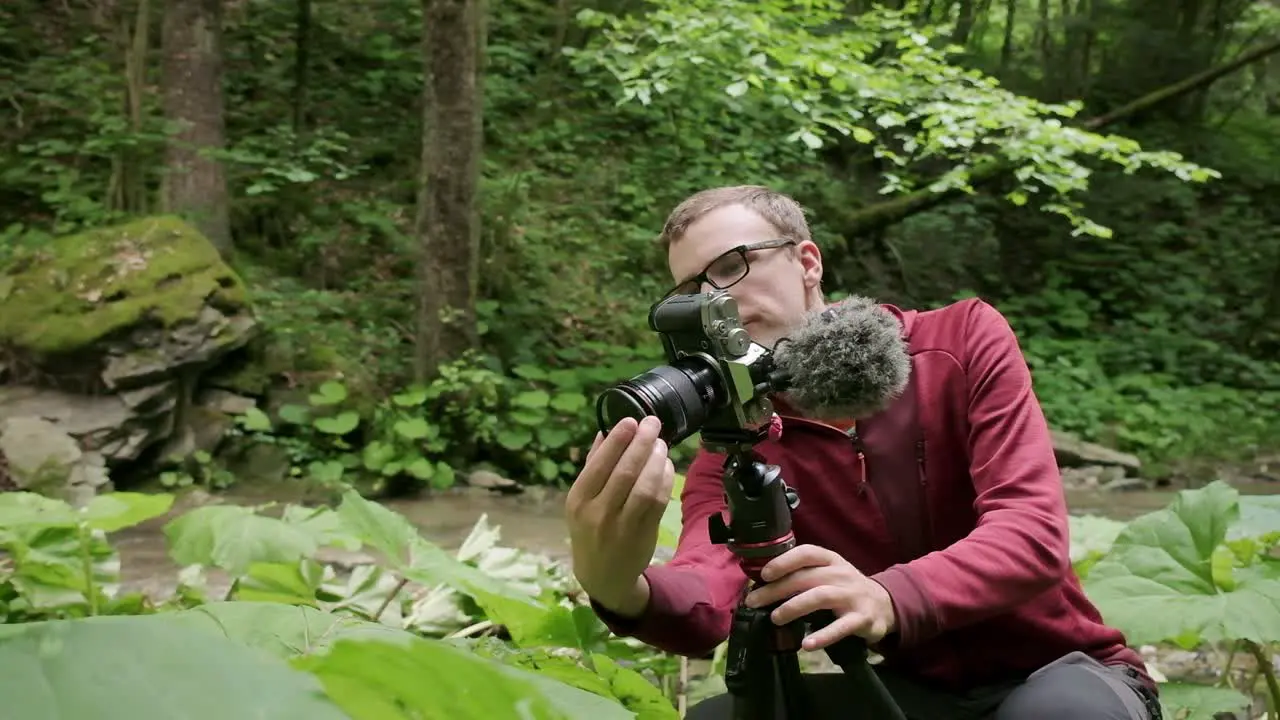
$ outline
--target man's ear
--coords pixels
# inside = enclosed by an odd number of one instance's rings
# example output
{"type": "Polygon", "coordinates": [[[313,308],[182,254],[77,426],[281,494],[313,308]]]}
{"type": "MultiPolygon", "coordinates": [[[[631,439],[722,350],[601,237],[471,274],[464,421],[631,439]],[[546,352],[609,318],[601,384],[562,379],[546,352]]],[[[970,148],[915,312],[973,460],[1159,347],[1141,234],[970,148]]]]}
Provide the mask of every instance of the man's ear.
{"type": "Polygon", "coordinates": [[[797,247],[799,257],[803,270],[804,285],[808,288],[820,288],[823,276],[823,263],[820,249],[813,241],[802,241],[797,247]]]}

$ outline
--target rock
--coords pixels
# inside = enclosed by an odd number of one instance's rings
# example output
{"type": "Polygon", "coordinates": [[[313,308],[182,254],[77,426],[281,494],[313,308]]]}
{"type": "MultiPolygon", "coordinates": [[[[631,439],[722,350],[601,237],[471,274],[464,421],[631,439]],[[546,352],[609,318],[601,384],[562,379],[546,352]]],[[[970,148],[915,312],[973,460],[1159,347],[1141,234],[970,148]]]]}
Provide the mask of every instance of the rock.
{"type": "Polygon", "coordinates": [[[63,499],[77,506],[82,506],[109,482],[104,458],[97,452],[84,452],[76,440],[53,423],[34,417],[13,417],[0,422],[0,453],[6,458],[9,479],[15,489],[29,491],[63,499]]]}
{"type": "Polygon", "coordinates": [[[1090,489],[1108,485],[1126,479],[1125,468],[1117,466],[1091,465],[1087,465],[1079,467],[1068,467],[1062,468],[1061,473],[1064,486],[1071,488],[1090,489]]]}
{"type": "Polygon", "coordinates": [[[25,386],[0,387],[0,421],[11,418],[34,417],[56,424],[61,430],[77,440],[83,450],[100,452],[110,464],[137,460],[144,449],[165,438],[172,432],[173,414],[177,399],[176,385],[155,386],[148,395],[140,392],[93,396],[25,386]]]}
{"type": "Polygon", "coordinates": [[[486,489],[498,492],[515,493],[520,492],[522,488],[518,482],[488,470],[481,469],[469,473],[466,482],[469,487],[486,489]]]}
{"type": "Polygon", "coordinates": [[[240,415],[257,406],[257,401],[252,398],[245,397],[223,389],[214,388],[204,391],[197,399],[197,405],[206,408],[230,415],[240,415]]]}
{"type": "Polygon", "coordinates": [[[1075,468],[1087,466],[1113,466],[1136,472],[1141,469],[1141,461],[1135,456],[1082,440],[1072,434],[1054,430],[1052,434],[1055,453],[1059,466],[1063,468],[1075,468]]]}
{"type": "MultiPolygon", "coordinates": [[[[187,417],[200,376],[255,337],[258,327],[243,283],[210,243],[191,226],[174,217],[160,216],[59,238],[39,250],[21,255],[0,270],[0,352],[13,384],[0,389],[0,419],[31,416],[52,424],[76,440],[82,451],[97,451],[109,465],[136,460],[175,433],[175,418],[187,417]]],[[[213,442],[202,433],[206,426],[184,421],[175,448],[195,447],[213,442]]],[[[216,402],[234,404],[225,397],[216,402]]]]}

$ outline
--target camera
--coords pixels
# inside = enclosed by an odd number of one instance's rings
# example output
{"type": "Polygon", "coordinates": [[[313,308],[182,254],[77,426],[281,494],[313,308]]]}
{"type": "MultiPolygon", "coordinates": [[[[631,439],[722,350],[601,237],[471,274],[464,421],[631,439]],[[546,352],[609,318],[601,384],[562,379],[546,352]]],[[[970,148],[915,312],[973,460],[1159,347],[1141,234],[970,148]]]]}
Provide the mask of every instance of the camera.
{"type": "Polygon", "coordinates": [[[659,335],[668,362],[603,391],[597,398],[596,410],[599,429],[606,434],[625,416],[640,420],[649,415],[657,416],[662,422],[662,437],[670,447],[701,431],[704,441],[722,438],[732,443],[759,430],[770,418],[774,409],[768,395],[785,389],[785,374],[778,371],[773,351],[753,341],[741,322],[736,301],[725,291],[670,296],[650,307],[648,327],[659,335]]]}

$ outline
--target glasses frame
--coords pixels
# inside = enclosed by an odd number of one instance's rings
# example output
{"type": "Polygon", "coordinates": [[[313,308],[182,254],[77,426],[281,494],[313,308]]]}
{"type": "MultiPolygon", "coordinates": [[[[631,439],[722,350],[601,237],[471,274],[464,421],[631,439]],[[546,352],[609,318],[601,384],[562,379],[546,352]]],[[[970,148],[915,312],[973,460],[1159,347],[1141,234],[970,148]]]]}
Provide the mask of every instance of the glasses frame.
{"type": "Polygon", "coordinates": [[[725,290],[739,283],[749,275],[751,265],[748,254],[753,251],[785,247],[797,245],[797,241],[786,238],[777,238],[753,243],[740,245],[723,252],[706,265],[702,271],[696,275],[678,283],[664,295],[664,299],[677,294],[680,288],[690,283],[696,283],[696,287],[700,289],[703,283],[707,283],[717,290],[725,290]],[[711,279],[708,275],[709,270],[716,264],[725,258],[736,254],[740,256],[745,269],[739,277],[726,285],[721,286],[711,279]]]}

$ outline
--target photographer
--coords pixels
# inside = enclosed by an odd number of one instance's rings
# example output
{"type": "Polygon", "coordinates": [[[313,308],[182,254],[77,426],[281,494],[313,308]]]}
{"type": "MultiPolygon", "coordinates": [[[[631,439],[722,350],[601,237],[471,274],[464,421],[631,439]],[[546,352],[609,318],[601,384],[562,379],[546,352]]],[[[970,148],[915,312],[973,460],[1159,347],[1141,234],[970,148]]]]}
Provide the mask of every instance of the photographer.
{"type": "MultiPolygon", "coordinates": [[[[885,659],[875,671],[911,720],[1154,720],[1158,715],[1155,684],[1120,632],[1104,624],[1070,568],[1066,504],[1047,425],[1014,334],[1005,319],[987,303],[970,299],[924,313],[879,305],[899,322],[911,368],[907,390],[875,413],[834,424],[800,416],[783,395],[774,399],[783,433],[756,448],[766,462],[778,465],[802,500],[793,517],[798,546],[771,561],[762,574],[767,583],[746,597],[752,607],[784,602],[772,615],[778,624],[817,612],[835,619],[805,637],[804,650],[838,649],[841,638],[860,636],[885,659]]],[[[674,472],[654,417],[622,420],[606,438],[597,438],[566,502],[575,573],[601,619],[618,635],[632,636],[667,652],[696,657],[709,653],[728,636],[733,612],[749,583],[732,551],[708,538],[708,516],[725,510],[720,456],[702,448],[689,467],[681,500],[684,526],[674,559],[649,567],[674,472]]],[[[823,265],[799,205],[786,196],[755,186],[706,189],[675,208],[662,231],[677,294],[725,288],[737,302],[744,325],[754,340],[771,347],[826,303],[821,288],[823,265]]],[[[805,675],[819,718],[858,716],[857,702],[838,673],[805,675]]],[[[693,706],[688,718],[730,718],[730,699],[722,695],[693,706]]]]}

